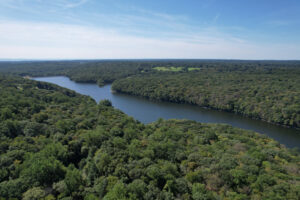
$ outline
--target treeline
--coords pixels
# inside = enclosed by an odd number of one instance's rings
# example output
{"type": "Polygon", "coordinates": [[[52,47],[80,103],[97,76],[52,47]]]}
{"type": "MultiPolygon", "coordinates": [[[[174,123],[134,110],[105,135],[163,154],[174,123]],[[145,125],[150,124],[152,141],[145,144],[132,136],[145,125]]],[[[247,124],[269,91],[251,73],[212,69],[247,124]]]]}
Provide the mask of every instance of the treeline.
{"type": "Polygon", "coordinates": [[[96,83],[101,86],[105,84],[112,83],[114,80],[126,77],[146,71],[151,65],[149,66],[137,61],[86,61],[36,61],[28,62],[0,62],[0,72],[7,74],[22,76],[30,76],[34,77],[43,76],[68,76],[72,80],[77,82],[96,83]]]}
{"type": "Polygon", "coordinates": [[[113,108],[109,100],[103,100],[97,105],[91,98],[77,94],[72,91],[50,84],[18,78],[0,76],[0,197],[7,199],[74,199],[84,199],[88,200],[99,199],[113,200],[118,199],[233,199],[300,199],[300,172],[299,168],[300,158],[299,152],[287,149],[275,141],[265,136],[226,125],[205,124],[184,120],[160,120],[148,125],[141,124],[132,118],[113,108]]]}
{"type": "Polygon", "coordinates": [[[197,71],[182,73],[155,73],[148,75],[140,75],[115,81],[112,86],[113,90],[129,94],[141,96],[155,100],[194,104],[204,107],[238,113],[252,118],[259,119],[269,122],[286,126],[300,128],[300,68],[250,68],[241,69],[221,68],[210,68],[202,69],[197,71]]]}
{"type": "Polygon", "coordinates": [[[150,99],[175,102],[180,103],[187,103],[215,109],[238,113],[252,118],[259,119],[272,123],[296,128],[300,128],[300,61],[251,61],[229,60],[119,60],[83,61],[59,61],[37,62],[0,62],[0,72],[7,74],[23,76],[47,76],[60,75],[67,76],[73,80],[79,82],[83,82],[96,83],[100,86],[114,82],[113,89],[119,92],[142,96],[150,99]]]}
{"type": "Polygon", "coordinates": [[[37,61],[27,62],[0,62],[0,72],[13,75],[38,77],[39,76],[68,76],[72,80],[79,82],[93,83],[97,83],[101,86],[105,84],[113,82],[114,80],[126,77],[130,75],[137,74],[142,70],[139,67],[139,63],[131,62],[104,61],[42,61],[44,62],[37,61]]]}
{"type": "Polygon", "coordinates": [[[233,71],[252,71],[264,69],[271,71],[277,68],[291,69],[300,68],[300,61],[260,61],[226,60],[74,60],[72,61],[38,61],[0,62],[0,73],[23,76],[31,76],[35,77],[40,76],[55,76],[60,75],[67,76],[77,82],[99,83],[99,85],[110,83],[116,80],[133,75],[142,74],[151,74],[160,72],[155,68],[162,68],[166,69],[171,68],[181,68],[178,72],[182,73],[197,69],[211,69],[233,71]]]}

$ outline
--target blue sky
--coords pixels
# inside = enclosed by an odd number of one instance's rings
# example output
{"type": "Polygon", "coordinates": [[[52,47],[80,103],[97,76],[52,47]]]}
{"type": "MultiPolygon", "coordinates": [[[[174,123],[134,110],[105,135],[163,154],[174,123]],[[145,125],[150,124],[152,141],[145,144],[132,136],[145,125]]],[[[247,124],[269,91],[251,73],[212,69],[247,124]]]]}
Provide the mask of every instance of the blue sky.
{"type": "Polygon", "coordinates": [[[0,58],[37,59],[92,59],[135,58],[184,58],[217,59],[300,59],[300,0],[153,0],[149,1],[133,0],[0,0],[0,58]]]}

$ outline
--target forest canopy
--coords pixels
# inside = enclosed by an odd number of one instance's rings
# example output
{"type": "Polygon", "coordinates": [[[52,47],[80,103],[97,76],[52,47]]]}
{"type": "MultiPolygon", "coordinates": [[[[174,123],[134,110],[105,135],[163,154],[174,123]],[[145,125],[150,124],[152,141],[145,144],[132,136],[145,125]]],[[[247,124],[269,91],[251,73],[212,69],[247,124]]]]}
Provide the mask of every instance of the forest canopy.
{"type": "Polygon", "coordinates": [[[57,86],[52,84],[28,80],[22,78],[0,75],[0,198],[33,199],[142,199],[296,199],[300,198],[300,157],[299,152],[290,150],[264,135],[222,124],[205,124],[187,120],[159,120],[148,125],[144,125],[114,108],[110,101],[106,100],[102,101],[98,104],[91,98],[57,86]]]}
{"type": "Polygon", "coordinates": [[[208,108],[237,113],[248,117],[262,120],[276,124],[300,129],[300,61],[266,61],[220,60],[99,60],[82,60],[74,61],[39,61],[17,62],[0,62],[0,73],[22,76],[51,76],[60,75],[67,76],[72,80],[79,82],[83,82],[96,83],[100,86],[111,83],[114,90],[118,92],[141,96],[154,100],[193,104],[208,108]]]}
{"type": "Polygon", "coordinates": [[[111,88],[116,91],[133,95],[142,96],[153,100],[166,101],[180,103],[187,103],[218,110],[232,112],[246,116],[251,118],[260,119],[268,122],[296,128],[300,128],[300,69],[289,69],[275,68],[271,70],[263,69],[232,70],[226,69],[201,69],[197,71],[182,73],[163,73],[146,75],[142,74],[115,81],[111,88]]]}

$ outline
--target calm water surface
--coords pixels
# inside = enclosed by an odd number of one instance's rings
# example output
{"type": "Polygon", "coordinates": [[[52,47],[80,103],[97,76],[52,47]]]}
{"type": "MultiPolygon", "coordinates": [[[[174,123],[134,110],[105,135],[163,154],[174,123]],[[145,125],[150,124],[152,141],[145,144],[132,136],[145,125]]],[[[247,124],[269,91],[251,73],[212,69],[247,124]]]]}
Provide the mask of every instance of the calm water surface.
{"type": "Polygon", "coordinates": [[[60,76],[54,77],[42,77],[32,78],[35,80],[49,82],[75,91],[81,94],[88,95],[95,99],[97,101],[104,99],[110,99],[114,107],[119,109],[138,120],[144,123],[149,123],[155,121],[159,118],[170,119],[188,119],[206,123],[226,123],[236,127],[255,131],[267,135],[272,138],[289,147],[296,147],[300,148],[300,130],[290,129],[270,124],[257,120],[253,120],[230,113],[204,109],[197,106],[164,102],[155,102],[142,98],[121,94],[111,93],[111,85],[107,85],[103,87],[99,87],[95,84],[77,83],[73,82],[69,78],[60,76]]]}

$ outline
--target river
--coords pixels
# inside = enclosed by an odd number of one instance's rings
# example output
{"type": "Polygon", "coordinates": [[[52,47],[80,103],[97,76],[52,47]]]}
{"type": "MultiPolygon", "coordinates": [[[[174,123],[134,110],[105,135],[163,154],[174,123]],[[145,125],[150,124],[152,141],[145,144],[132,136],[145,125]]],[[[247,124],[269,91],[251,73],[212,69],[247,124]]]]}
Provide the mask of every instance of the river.
{"type": "Polygon", "coordinates": [[[300,130],[282,127],[274,125],[261,121],[247,118],[231,113],[206,109],[201,108],[193,105],[179,104],[167,102],[154,102],[143,98],[121,94],[111,92],[111,85],[107,85],[103,87],[99,87],[95,84],[79,83],[72,81],[67,77],[59,76],[53,77],[41,77],[31,78],[34,80],[42,81],[56,84],[63,87],[73,90],[81,94],[88,95],[95,99],[97,101],[104,99],[109,99],[112,103],[114,107],[119,109],[128,115],[133,117],[143,123],[150,123],[160,118],[167,119],[188,119],[206,123],[225,123],[237,127],[254,131],[265,134],[290,148],[296,147],[300,148],[300,130]]]}

